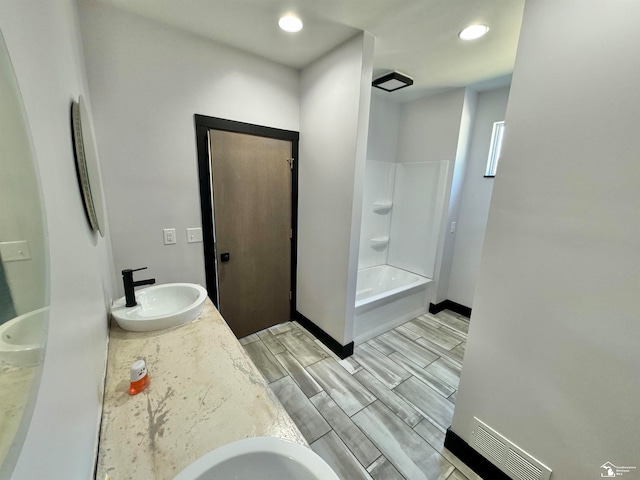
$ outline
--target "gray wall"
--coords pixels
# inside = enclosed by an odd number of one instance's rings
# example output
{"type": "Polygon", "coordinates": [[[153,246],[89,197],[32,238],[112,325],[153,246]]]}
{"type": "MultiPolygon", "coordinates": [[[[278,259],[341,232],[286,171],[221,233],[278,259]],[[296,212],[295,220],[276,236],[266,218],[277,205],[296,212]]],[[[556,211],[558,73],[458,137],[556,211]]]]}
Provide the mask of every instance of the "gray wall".
{"type": "Polygon", "coordinates": [[[389,99],[390,93],[382,92],[378,89],[372,89],[371,101],[367,153],[367,160],[386,162],[396,162],[400,121],[400,117],[401,105],[389,99]]]}
{"type": "MultiPolygon", "coordinates": [[[[635,60],[640,39],[640,3],[635,1],[563,0],[527,1],[506,118],[508,128],[491,205],[465,361],[452,429],[467,441],[471,441],[471,422],[475,415],[553,469],[554,480],[576,480],[599,478],[603,462],[640,467],[638,416],[640,346],[640,256],[638,252],[640,233],[640,182],[638,125],[640,64],[635,60]]],[[[638,478],[638,470],[622,478],[638,478]]]]}
{"type": "Polygon", "coordinates": [[[398,162],[436,162],[446,160],[454,164],[459,135],[465,93],[465,89],[462,88],[403,104],[401,109],[400,126],[398,142],[398,162]]]}
{"type": "Polygon", "coordinates": [[[474,295],[493,187],[494,179],[484,177],[490,145],[493,123],[504,120],[509,92],[509,87],[479,93],[476,112],[473,124],[465,177],[462,191],[460,211],[458,217],[454,250],[448,289],[447,298],[468,307],[472,307],[474,295]]]}
{"type": "Polygon", "coordinates": [[[434,280],[435,288],[431,289],[431,302],[439,302],[445,299],[451,265],[455,233],[451,233],[449,227],[451,221],[457,220],[459,206],[460,186],[464,177],[466,157],[466,148],[476,95],[463,88],[403,104],[401,112],[397,162],[401,163],[408,162],[435,162],[448,161],[448,167],[445,196],[446,203],[440,225],[435,267],[434,280]]]}
{"type": "Polygon", "coordinates": [[[301,71],[298,243],[297,309],[344,346],[353,339],[353,320],[361,222],[362,200],[369,116],[373,54],[373,36],[363,33],[346,42],[301,71]]]}
{"type": "MultiPolygon", "coordinates": [[[[299,130],[299,76],[297,71],[234,49],[95,2],[81,1],[80,13],[90,90],[96,113],[95,124],[98,146],[103,162],[103,176],[112,231],[113,252],[116,272],[126,268],[149,266],[144,275],[156,277],[158,283],[181,282],[205,283],[203,243],[186,244],[186,228],[201,226],[200,202],[195,141],[194,113],[285,129],[299,130]],[[164,246],[162,232],[163,228],[176,228],[177,245],[164,246]]],[[[121,281],[117,289],[122,294],[121,281]]]]}
{"type": "Polygon", "coordinates": [[[23,97],[41,176],[45,205],[50,253],[50,298],[51,304],[48,343],[40,388],[30,427],[13,476],[14,480],[53,477],[75,479],[83,479],[92,477],[98,441],[98,429],[102,408],[102,395],[106,357],[108,308],[112,297],[113,276],[108,241],[91,231],[84,213],[75,170],[70,122],[70,104],[80,93],[89,100],[75,2],[71,0],[51,0],[46,2],[30,2],[10,1],[0,2],[0,25],[6,41],[23,97]]]}
{"type": "Polygon", "coordinates": [[[456,148],[454,165],[450,166],[451,185],[448,200],[448,207],[442,228],[441,235],[444,240],[442,248],[441,260],[436,270],[436,290],[433,302],[438,303],[447,299],[450,276],[452,266],[457,230],[452,228],[453,222],[457,223],[460,210],[463,184],[466,173],[468,149],[473,117],[474,119],[477,100],[477,92],[465,88],[456,148]]]}
{"type": "Polygon", "coordinates": [[[0,130],[2,137],[0,144],[0,242],[26,241],[30,254],[30,259],[26,260],[10,261],[6,250],[0,247],[0,324],[15,317],[43,307],[48,301],[46,293],[46,264],[47,266],[43,217],[43,207],[40,202],[38,179],[34,172],[33,149],[29,133],[24,127],[26,122],[23,104],[20,97],[19,87],[3,66],[11,64],[11,60],[4,57],[8,54],[2,51],[2,82],[0,82],[0,96],[2,103],[0,110],[0,130]]]}

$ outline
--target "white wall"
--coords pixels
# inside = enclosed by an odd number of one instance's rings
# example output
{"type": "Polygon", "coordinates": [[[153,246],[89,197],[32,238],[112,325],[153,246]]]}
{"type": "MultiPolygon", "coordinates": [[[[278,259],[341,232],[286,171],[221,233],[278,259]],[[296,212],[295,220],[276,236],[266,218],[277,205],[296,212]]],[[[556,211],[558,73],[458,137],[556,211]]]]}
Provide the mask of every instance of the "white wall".
{"type": "MultiPolygon", "coordinates": [[[[155,277],[159,283],[184,281],[205,284],[203,243],[186,244],[186,228],[201,226],[201,220],[195,138],[194,113],[290,130],[299,130],[299,74],[294,70],[146,19],[87,0],[80,4],[82,34],[87,60],[87,70],[94,109],[97,140],[103,162],[103,176],[111,225],[116,272],[126,268],[148,266],[141,278],[155,277]],[[177,245],[163,245],[162,228],[176,228],[177,245]]],[[[118,280],[118,290],[122,295],[122,285],[118,280]]]]}
{"type": "MultiPolygon", "coordinates": [[[[640,3],[633,1],[604,2],[597,0],[538,0],[526,4],[506,119],[508,127],[492,198],[468,344],[452,430],[467,441],[471,441],[471,422],[474,414],[553,469],[553,480],[578,480],[600,477],[603,462],[640,467],[638,416],[640,345],[640,256],[637,249],[640,236],[640,182],[638,125],[640,66],[635,60],[640,39],[637,20],[640,16],[640,3]]],[[[622,478],[638,478],[637,469],[622,478]]]]}
{"type": "Polygon", "coordinates": [[[484,177],[490,145],[493,123],[504,120],[509,92],[509,86],[499,89],[479,93],[476,114],[473,120],[472,133],[465,177],[462,192],[460,211],[458,217],[454,250],[448,289],[446,297],[450,300],[471,308],[472,306],[488,215],[494,179],[484,177]]]}
{"type": "Polygon", "coordinates": [[[301,74],[299,192],[298,241],[297,310],[311,320],[336,340],[344,345],[353,340],[353,321],[361,224],[362,202],[371,88],[373,49],[373,36],[363,33],[346,42],[304,69],[301,74]]]}
{"type": "Polygon", "coordinates": [[[28,434],[12,479],[25,479],[53,477],[78,479],[92,477],[97,446],[107,342],[107,306],[111,300],[112,279],[107,242],[92,232],[85,217],[75,172],[70,123],[70,104],[80,94],[88,97],[75,4],[70,0],[53,0],[45,2],[25,2],[15,0],[0,2],[0,28],[3,32],[23,96],[41,175],[47,219],[50,254],[51,306],[48,343],[40,389],[28,434]]]}

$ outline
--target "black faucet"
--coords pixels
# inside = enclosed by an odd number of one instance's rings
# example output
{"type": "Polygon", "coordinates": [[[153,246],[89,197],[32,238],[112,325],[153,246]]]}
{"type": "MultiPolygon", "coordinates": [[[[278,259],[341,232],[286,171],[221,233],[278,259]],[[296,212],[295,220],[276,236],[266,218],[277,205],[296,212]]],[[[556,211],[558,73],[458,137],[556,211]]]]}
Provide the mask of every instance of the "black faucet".
{"type": "Polygon", "coordinates": [[[126,269],[122,270],[123,281],[126,300],[126,307],[132,307],[137,305],[135,296],[134,287],[145,285],[151,285],[155,283],[155,279],[149,279],[138,281],[133,282],[133,272],[143,270],[148,267],[142,267],[144,268],[132,269],[126,269]]]}

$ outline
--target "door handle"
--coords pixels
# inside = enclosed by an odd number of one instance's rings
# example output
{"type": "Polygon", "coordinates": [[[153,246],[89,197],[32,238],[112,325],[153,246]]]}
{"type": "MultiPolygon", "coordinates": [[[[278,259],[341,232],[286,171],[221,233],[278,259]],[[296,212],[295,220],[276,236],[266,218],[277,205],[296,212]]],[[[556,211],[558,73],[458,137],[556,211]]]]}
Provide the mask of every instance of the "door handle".
{"type": "Polygon", "coordinates": [[[228,262],[230,259],[230,254],[229,252],[225,252],[220,255],[220,259],[222,263],[228,262]]]}

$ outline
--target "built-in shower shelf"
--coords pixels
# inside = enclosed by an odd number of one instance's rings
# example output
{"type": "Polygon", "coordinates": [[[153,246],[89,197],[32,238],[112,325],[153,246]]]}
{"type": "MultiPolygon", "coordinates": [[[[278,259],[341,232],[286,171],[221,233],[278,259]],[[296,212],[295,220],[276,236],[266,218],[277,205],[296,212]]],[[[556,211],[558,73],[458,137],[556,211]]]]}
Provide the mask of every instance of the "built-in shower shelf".
{"type": "Polygon", "coordinates": [[[385,249],[388,245],[389,241],[389,236],[384,236],[386,237],[377,237],[370,239],[370,243],[372,248],[376,250],[381,250],[385,249]]]}
{"type": "Polygon", "coordinates": [[[376,213],[381,214],[385,214],[390,212],[393,206],[393,202],[375,202],[373,205],[373,211],[376,213]]]}

